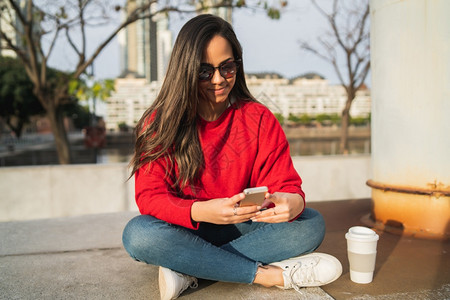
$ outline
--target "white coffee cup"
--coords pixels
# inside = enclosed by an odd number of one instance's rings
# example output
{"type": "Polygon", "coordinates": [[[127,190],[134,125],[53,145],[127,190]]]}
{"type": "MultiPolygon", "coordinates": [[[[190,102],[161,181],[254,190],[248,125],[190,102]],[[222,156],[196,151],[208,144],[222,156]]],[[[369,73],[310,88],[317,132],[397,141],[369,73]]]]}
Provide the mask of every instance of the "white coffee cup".
{"type": "Polygon", "coordinates": [[[345,236],[347,241],[347,250],[350,267],[350,279],[356,283],[366,284],[372,282],[373,278],[373,274],[375,267],[377,243],[379,236],[374,231],[369,228],[361,226],[354,226],[349,229],[345,236]]]}

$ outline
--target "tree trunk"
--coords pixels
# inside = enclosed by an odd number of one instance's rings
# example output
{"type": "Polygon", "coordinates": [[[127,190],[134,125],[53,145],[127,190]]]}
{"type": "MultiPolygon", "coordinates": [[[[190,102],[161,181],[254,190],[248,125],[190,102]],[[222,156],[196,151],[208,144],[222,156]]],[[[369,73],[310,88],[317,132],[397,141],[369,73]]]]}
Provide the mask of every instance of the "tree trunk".
{"type": "Polygon", "coordinates": [[[17,139],[18,139],[21,137],[23,125],[24,125],[24,122],[19,119],[21,118],[16,118],[16,120],[14,120],[10,117],[6,117],[6,122],[8,126],[14,133],[17,139]],[[18,124],[13,124],[16,123],[18,124]]]}
{"type": "Polygon", "coordinates": [[[340,149],[340,153],[343,154],[348,154],[349,152],[348,139],[348,129],[350,121],[350,110],[352,102],[353,101],[355,97],[355,93],[352,89],[347,92],[347,100],[344,108],[342,112],[341,123],[341,128],[340,149]]]}
{"type": "Polygon", "coordinates": [[[347,109],[347,104],[346,106],[342,112],[341,123],[341,128],[340,147],[340,153],[343,154],[348,154],[348,135],[349,115],[349,109],[347,109]]]}
{"type": "Polygon", "coordinates": [[[47,116],[49,119],[53,134],[59,161],[60,164],[68,164],[72,163],[71,153],[70,151],[69,142],[66,131],[64,125],[63,113],[59,111],[62,108],[58,107],[49,107],[47,111],[47,116]]]}

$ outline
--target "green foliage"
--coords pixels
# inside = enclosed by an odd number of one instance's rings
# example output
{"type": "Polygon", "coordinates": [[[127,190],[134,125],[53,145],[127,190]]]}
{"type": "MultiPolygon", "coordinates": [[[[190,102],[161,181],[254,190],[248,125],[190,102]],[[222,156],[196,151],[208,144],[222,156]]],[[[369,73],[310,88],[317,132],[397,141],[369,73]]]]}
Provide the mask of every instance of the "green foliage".
{"type": "MultiPolygon", "coordinates": [[[[30,122],[31,117],[36,116],[45,116],[45,110],[33,92],[33,85],[26,72],[21,62],[17,59],[0,56],[0,115],[6,122],[9,128],[15,133],[17,137],[20,137],[24,126],[30,122]]],[[[74,119],[75,127],[80,129],[87,125],[89,120],[89,112],[87,108],[80,106],[77,98],[70,98],[62,107],[63,114],[74,119]]],[[[52,89],[58,86],[63,80],[67,80],[69,74],[54,69],[48,68],[48,81],[52,89]]]]}
{"type": "Polygon", "coordinates": [[[336,113],[332,113],[334,114],[318,114],[315,118],[315,120],[319,123],[323,125],[329,125],[333,124],[337,125],[340,123],[341,119],[341,117],[336,113]]]}
{"type": "Polygon", "coordinates": [[[331,116],[327,114],[318,114],[315,118],[317,122],[321,123],[325,123],[327,121],[331,121],[331,116]]]}
{"type": "Polygon", "coordinates": [[[60,19],[67,19],[68,17],[68,13],[67,15],[66,10],[64,6],[59,7],[60,11],[56,13],[56,17],[60,19]]]}
{"type": "Polygon", "coordinates": [[[274,114],[276,118],[280,123],[281,124],[285,123],[284,122],[284,116],[280,113],[274,113],[274,114]]]}
{"type": "Polygon", "coordinates": [[[304,125],[309,125],[311,124],[313,120],[310,116],[306,114],[302,114],[299,119],[300,120],[299,122],[304,125]]]}
{"type": "Polygon", "coordinates": [[[367,117],[350,117],[350,124],[356,126],[364,126],[368,124],[369,122],[369,118],[367,117]]]}
{"type": "Polygon", "coordinates": [[[81,100],[87,100],[92,98],[95,99],[99,99],[103,101],[107,99],[111,94],[114,90],[114,80],[110,79],[101,80],[95,81],[89,85],[86,82],[86,80],[80,79],[74,79],[69,82],[69,94],[72,95],[81,100]]]}
{"type": "Polygon", "coordinates": [[[305,125],[311,125],[313,118],[310,116],[306,114],[299,115],[289,114],[288,120],[291,122],[298,124],[305,125]]]}
{"type": "Polygon", "coordinates": [[[0,89],[0,116],[5,119],[8,126],[15,133],[17,137],[21,136],[22,130],[24,125],[30,122],[30,117],[37,115],[41,115],[45,112],[40,102],[33,93],[33,85],[21,63],[16,59],[0,56],[0,80],[1,84],[0,89]]]}
{"type": "Polygon", "coordinates": [[[117,124],[120,131],[123,132],[127,132],[129,128],[129,126],[124,122],[120,122],[117,124]]]}
{"type": "Polygon", "coordinates": [[[79,99],[85,101],[92,99],[93,101],[93,110],[91,114],[93,126],[97,122],[96,115],[96,102],[98,99],[104,101],[109,98],[112,92],[115,89],[114,84],[114,80],[109,79],[94,81],[87,84],[87,80],[79,79],[70,80],[68,89],[70,94],[79,99]]]}
{"type": "MultiPolygon", "coordinates": [[[[341,116],[336,113],[331,114],[319,114],[313,117],[307,114],[296,115],[292,114],[289,115],[288,120],[292,123],[299,124],[307,126],[315,124],[328,125],[334,124],[339,125],[341,121],[341,116]]],[[[370,114],[366,117],[350,117],[350,124],[354,126],[366,126],[370,124],[371,115],[370,114]]],[[[279,117],[275,114],[277,118],[279,117]]]]}
{"type": "Polygon", "coordinates": [[[332,123],[337,125],[340,124],[341,120],[341,116],[339,114],[335,113],[330,115],[330,119],[332,123]]]}
{"type": "Polygon", "coordinates": [[[300,118],[297,116],[290,113],[288,117],[288,120],[295,123],[299,123],[300,122],[300,118]]]}
{"type": "Polygon", "coordinates": [[[280,10],[275,8],[268,8],[267,11],[267,15],[272,19],[276,19],[276,20],[280,19],[281,13],[280,15],[280,10]]]}
{"type": "Polygon", "coordinates": [[[236,7],[242,7],[246,5],[246,1],[244,0],[238,0],[236,3],[236,7]]]}

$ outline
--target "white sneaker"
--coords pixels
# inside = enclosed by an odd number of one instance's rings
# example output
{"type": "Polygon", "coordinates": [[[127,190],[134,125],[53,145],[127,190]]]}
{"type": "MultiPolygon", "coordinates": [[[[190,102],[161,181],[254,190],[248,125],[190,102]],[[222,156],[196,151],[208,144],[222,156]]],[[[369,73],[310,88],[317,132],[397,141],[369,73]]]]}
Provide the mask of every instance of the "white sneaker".
{"type": "Polygon", "coordinates": [[[185,275],[163,267],[159,267],[159,287],[161,298],[161,300],[166,300],[175,299],[184,291],[189,287],[194,288],[198,287],[197,279],[191,276],[185,275]]]}
{"type": "Polygon", "coordinates": [[[283,270],[284,287],[278,286],[280,288],[288,289],[293,288],[299,292],[301,287],[315,287],[325,285],[334,281],[339,278],[342,273],[342,266],[338,259],[330,255],[321,253],[312,253],[305,255],[292,258],[279,262],[272,263],[269,265],[274,265],[282,268],[283,270]]]}

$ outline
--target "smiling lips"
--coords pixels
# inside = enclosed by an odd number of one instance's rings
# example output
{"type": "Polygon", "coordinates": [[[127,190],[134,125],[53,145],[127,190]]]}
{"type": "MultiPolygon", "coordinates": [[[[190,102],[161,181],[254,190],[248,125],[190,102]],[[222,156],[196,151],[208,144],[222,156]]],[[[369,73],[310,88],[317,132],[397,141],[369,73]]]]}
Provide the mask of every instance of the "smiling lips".
{"type": "Polygon", "coordinates": [[[217,89],[212,89],[212,91],[213,91],[215,95],[220,95],[224,94],[224,93],[226,89],[225,87],[217,89]]]}

